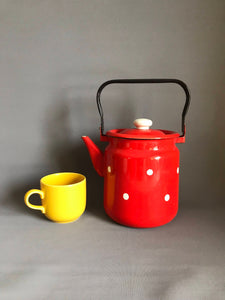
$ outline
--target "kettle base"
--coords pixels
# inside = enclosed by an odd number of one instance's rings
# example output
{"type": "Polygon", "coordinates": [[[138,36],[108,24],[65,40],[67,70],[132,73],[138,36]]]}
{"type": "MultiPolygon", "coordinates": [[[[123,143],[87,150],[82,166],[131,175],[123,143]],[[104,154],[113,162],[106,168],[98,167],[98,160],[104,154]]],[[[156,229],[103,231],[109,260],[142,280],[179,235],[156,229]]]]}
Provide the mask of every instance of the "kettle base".
{"type": "Polygon", "coordinates": [[[174,220],[177,215],[178,210],[174,215],[162,220],[162,219],[157,221],[155,221],[157,220],[145,222],[147,221],[141,222],[140,220],[136,221],[126,220],[123,219],[123,220],[116,217],[111,216],[106,210],[106,214],[115,222],[119,224],[127,227],[138,228],[153,228],[162,226],[167,224],[174,220]]]}

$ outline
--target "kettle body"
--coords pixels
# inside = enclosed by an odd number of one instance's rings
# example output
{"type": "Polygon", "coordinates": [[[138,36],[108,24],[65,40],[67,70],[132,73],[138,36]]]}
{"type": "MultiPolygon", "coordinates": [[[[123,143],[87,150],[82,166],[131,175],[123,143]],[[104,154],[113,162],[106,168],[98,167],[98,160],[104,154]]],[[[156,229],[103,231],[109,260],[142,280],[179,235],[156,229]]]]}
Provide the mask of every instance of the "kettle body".
{"type": "Polygon", "coordinates": [[[178,210],[179,178],[179,151],[175,144],[185,142],[185,130],[184,117],[187,111],[189,105],[190,97],[187,87],[184,83],[176,79],[160,79],[128,80],[123,79],[105,82],[99,89],[97,95],[97,103],[101,118],[101,140],[109,142],[103,154],[97,147],[87,136],[82,137],[88,149],[95,168],[99,175],[104,176],[104,208],[107,214],[116,222],[126,226],[144,228],[154,227],[163,225],[171,221],[176,215],[178,210]],[[138,119],[134,121],[135,129],[113,129],[104,134],[103,130],[104,126],[103,114],[100,102],[100,95],[101,91],[107,84],[114,83],[161,83],[162,80],[167,83],[178,83],[184,88],[186,95],[186,100],[183,112],[182,125],[183,135],[167,130],[154,130],[150,129],[152,122],[147,119],[138,119]]]}
{"type": "Polygon", "coordinates": [[[175,144],[175,140],[148,140],[140,142],[113,138],[109,142],[109,146],[105,149],[104,184],[104,208],[107,214],[115,221],[126,226],[137,227],[156,227],[167,223],[173,219],[176,215],[178,210],[179,164],[179,151],[175,144]]]}

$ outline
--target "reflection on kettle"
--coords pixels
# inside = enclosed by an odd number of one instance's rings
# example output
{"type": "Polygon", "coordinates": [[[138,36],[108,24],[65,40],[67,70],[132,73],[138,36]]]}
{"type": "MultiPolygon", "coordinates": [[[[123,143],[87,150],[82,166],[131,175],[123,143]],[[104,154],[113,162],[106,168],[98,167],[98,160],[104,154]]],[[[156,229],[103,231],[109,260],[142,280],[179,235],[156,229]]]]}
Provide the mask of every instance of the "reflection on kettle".
{"type": "Polygon", "coordinates": [[[97,104],[101,119],[100,137],[102,141],[108,141],[108,145],[103,153],[86,135],[82,137],[89,151],[94,167],[99,175],[104,177],[104,207],[107,214],[115,221],[126,226],[137,227],[154,227],[163,225],[169,222],[176,216],[178,209],[179,169],[179,151],[175,143],[185,143],[185,118],[190,102],[190,95],[187,87],[185,83],[177,79],[119,79],[108,81],[102,84],[98,90],[97,95],[97,104]],[[148,119],[136,119],[134,122],[135,128],[123,129],[113,129],[104,134],[104,123],[103,112],[100,100],[100,96],[103,88],[110,84],[117,84],[157,83],[175,83],[182,87],[186,96],[186,100],[182,115],[182,134],[167,130],[161,130],[151,129],[152,121],[148,119]]]}

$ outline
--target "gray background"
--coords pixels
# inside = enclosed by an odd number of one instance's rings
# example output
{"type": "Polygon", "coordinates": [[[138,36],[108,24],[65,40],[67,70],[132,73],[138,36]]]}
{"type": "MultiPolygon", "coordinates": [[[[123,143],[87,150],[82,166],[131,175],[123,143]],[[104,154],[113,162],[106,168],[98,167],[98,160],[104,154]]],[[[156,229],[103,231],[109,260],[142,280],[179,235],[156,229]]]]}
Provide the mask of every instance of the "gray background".
{"type": "MultiPolygon", "coordinates": [[[[1,142],[0,171],[0,235],[3,245],[1,259],[1,279],[0,288],[5,298],[42,299],[136,299],[213,299],[221,299],[224,292],[224,213],[224,169],[225,165],[224,140],[225,24],[225,4],[224,0],[124,1],[65,1],[18,1],[0,0],[0,103],[1,107],[0,130],[1,142]],[[100,121],[95,101],[96,92],[101,83],[111,78],[154,78],[158,77],[178,78],[186,82],[191,91],[192,101],[187,117],[187,127],[186,144],[178,146],[181,152],[180,185],[180,212],[176,220],[167,226],[153,230],[136,231],[110,222],[103,212],[103,181],[94,171],[80,135],[89,135],[99,145],[99,129],[100,121]],[[88,179],[88,193],[87,212],[77,224],[60,226],[49,222],[23,205],[23,195],[29,188],[39,188],[39,180],[43,175],[59,171],[72,171],[84,173],[88,179]]],[[[102,100],[105,116],[106,129],[131,126],[134,119],[138,117],[152,118],[154,127],[180,131],[181,112],[184,101],[184,95],[179,87],[169,85],[143,86],[109,86],[103,93],[102,100]]]]}

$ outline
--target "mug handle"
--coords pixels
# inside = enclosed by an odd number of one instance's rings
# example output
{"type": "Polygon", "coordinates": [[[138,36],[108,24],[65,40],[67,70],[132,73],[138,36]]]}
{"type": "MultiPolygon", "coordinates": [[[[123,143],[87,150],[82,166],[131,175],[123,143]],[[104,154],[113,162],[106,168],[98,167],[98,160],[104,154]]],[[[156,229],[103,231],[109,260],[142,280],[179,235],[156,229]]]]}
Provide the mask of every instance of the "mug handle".
{"type": "Polygon", "coordinates": [[[44,192],[38,189],[32,189],[30,190],[26,193],[24,197],[24,201],[27,206],[32,209],[39,210],[41,210],[43,214],[44,212],[45,214],[45,208],[41,205],[34,205],[29,202],[29,198],[31,195],[36,193],[39,194],[41,199],[45,198],[44,197],[44,192]]]}

